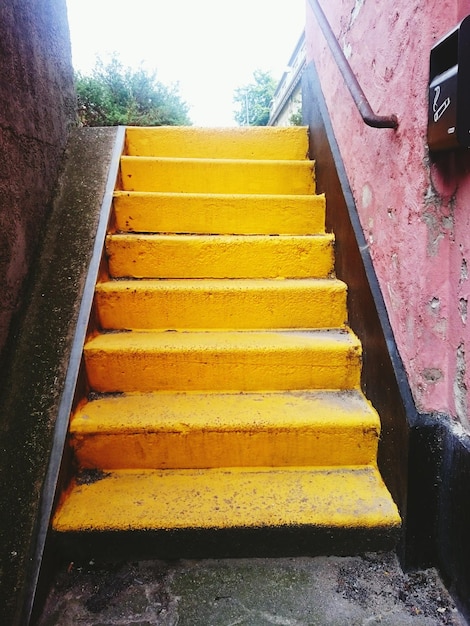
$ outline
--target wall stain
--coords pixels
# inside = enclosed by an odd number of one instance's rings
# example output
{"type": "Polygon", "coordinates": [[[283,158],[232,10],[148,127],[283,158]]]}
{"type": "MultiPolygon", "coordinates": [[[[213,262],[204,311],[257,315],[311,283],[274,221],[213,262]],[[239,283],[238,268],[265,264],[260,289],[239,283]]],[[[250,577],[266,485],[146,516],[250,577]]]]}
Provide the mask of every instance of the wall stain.
{"type": "Polygon", "coordinates": [[[425,368],[422,372],[422,376],[426,381],[427,382],[433,383],[437,382],[442,379],[443,379],[443,373],[441,369],[437,368],[425,368]]]}
{"type": "Polygon", "coordinates": [[[467,262],[465,258],[463,258],[461,263],[460,280],[460,284],[461,284],[466,280],[468,279],[468,267],[467,262]]]}
{"type": "Polygon", "coordinates": [[[453,387],[455,406],[457,416],[461,423],[468,428],[470,425],[468,418],[467,395],[467,386],[465,381],[466,375],[466,362],[465,345],[462,340],[457,349],[456,356],[456,369],[453,387]]]}
{"type": "Polygon", "coordinates": [[[461,319],[463,324],[467,324],[468,308],[468,299],[463,297],[459,299],[459,311],[461,319]]]}
{"type": "Polygon", "coordinates": [[[353,25],[359,14],[364,4],[365,0],[355,0],[355,3],[350,16],[349,28],[353,25]]]}
{"type": "Polygon", "coordinates": [[[444,237],[449,236],[454,240],[454,211],[456,199],[455,192],[446,202],[436,190],[431,182],[426,191],[424,197],[424,205],[425,209],[422,215],[422,221],[427,225],[427,250],[428,256],[435,257],[438,253],[439,243],[444,237]]]}

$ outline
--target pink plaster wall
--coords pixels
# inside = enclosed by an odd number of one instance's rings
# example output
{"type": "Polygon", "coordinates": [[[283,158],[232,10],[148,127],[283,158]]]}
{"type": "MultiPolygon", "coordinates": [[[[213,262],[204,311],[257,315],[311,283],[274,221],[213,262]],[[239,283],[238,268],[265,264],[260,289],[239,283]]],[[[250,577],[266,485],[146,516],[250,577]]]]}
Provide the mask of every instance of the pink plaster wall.
{"type": "Polygon", "coordinates": [[[470,154],[444,153],[435,164],[430,161],[426,142],[429,63],[429,52],[434,43],[455,26],[470,10],[470,0],[360,0],[319,1],[374,111],[380,115],[396,114],[399,119],[399,130],[372,129],[364,125],[341,78],[307,1],[307,61],[314,59],[368,244],[396,338],[418,409],[425,412],[436,411],[452,415],[469,430],[470,341],[467,311],[470,289],[470,154]]]}

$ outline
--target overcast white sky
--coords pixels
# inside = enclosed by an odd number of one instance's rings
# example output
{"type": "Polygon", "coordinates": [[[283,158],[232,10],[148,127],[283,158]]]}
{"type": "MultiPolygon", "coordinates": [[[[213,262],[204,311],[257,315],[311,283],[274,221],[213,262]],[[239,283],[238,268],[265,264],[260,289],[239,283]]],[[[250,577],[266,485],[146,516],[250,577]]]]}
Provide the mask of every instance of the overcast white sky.
{"type": "Polygon", "coordinates": [[[195,125],[212,126],[234,125],[233,114],[233,95],[236,88],[252,82],[254,69],[269,70],[277,81],[281,77],[303,29],[305,21],[305,0],[132,0],[125,3],[118,0],[67,0],[74,67],[86,73],[92,69],[97,55],[104,59],[116,51],[124,65],[135,67],[142,63],[149,70],[157,69],[157,79],[167,85],[179,82],[179,93],[190,106],[190,117],[195,125]]]}

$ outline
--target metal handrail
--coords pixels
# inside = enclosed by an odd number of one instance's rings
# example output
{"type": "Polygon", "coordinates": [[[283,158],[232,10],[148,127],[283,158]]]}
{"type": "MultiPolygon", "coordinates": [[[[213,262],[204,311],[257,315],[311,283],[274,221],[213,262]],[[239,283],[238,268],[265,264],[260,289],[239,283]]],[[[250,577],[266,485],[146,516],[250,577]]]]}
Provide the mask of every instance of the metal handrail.
{"type": "Polygon", "coordinates": [[[397,116],[393,114],[389,116],[379,116],[374,113],[351,67],[346,58],[328,21],[318,1],[319,0],[309,0],[309,4],[317,19],[318,23],[329,46],[332,54],[362,118],[366,125],[375,128],[391,128],[396,129],[398,126],[398,120],[397,116]]]}

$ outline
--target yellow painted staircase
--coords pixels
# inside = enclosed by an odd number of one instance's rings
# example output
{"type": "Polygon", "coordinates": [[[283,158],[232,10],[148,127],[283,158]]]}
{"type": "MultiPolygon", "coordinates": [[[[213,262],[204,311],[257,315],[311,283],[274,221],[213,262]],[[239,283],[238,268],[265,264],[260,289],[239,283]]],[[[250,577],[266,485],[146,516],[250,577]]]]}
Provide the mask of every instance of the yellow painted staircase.
{"type": "Polygon", "coordinates": [[[380,423],[378,415],[360,391],[361,343],[347,326],[346,285],[334,277],[334,237],[324,229],[325,198],[315,194],[314,163],[307,159],[308,139],[306,128],[259,128],[213,129],[160,127],[151,129],[127,128],[119,181],[114,195],[112,227],[106,239],[106,264],[95,290],[94,319],[83,351],[88,391],[71,416],[68,442],[74,470],[53,517],[54,536],[65,545],[96,548],[110,542],[118,551],[127,543],[139,547],[142,555],[180,555],[302,553],[348,553],[394,546],[401,519],[376,467],[380,423]]]}

